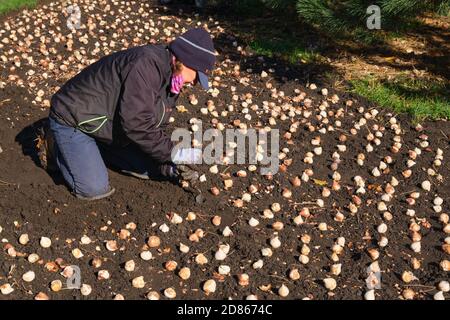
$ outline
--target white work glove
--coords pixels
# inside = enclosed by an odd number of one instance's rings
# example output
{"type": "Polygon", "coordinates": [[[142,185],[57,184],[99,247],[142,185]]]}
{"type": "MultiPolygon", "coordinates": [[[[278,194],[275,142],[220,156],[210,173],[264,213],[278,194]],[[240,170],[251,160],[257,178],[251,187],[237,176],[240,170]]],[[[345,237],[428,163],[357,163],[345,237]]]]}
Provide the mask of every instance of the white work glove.
{"type": "Polygon", "coordinates": [[[201,164],[202,156],[202,150],[197,148],[181,148],[177,150],[177,152],[172,157],[172,159],[173,163],[178,164],[201,164]]]}

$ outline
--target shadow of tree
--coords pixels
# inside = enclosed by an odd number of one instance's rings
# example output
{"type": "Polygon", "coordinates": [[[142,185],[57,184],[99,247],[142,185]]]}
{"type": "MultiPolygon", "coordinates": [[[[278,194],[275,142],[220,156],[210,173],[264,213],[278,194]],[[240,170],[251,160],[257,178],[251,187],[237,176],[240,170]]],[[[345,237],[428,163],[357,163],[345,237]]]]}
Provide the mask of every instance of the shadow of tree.
{"type": "Polygon", "coordinates": [[[404,83],[393,82],[383,84],[388,88],[392,90],[401,94],[402,96],[410,98],[425,98],[423,97],[432,98],[444,94],[443,97],[450,103],[450,87],[448,84],[442,85],[438,85],[426,87],[427,88],[423,87],[417,86],[418,87],[408,86],[404,83]]]}
{"type": "MultiPolygon", "coordinates": [[[[434,75],[450,81],[450,68],[444,66],[450,65],[450,32],[447,28],[429,25],[419,21],[401,31],[403,35],[412,36],[427,43],[423,54],[408,53],[392,47],[388,42],[386,37],[380,38],[375,45],[367,45],[337,36],[325,33],[298,19],[296,12],[284,12],[283,15],[273,13],[268,10],[262,12],[259,16],[236,11],[231,9],[231,4],[215,7],[210,5],[200,11],[193,4],[174,0],[169,6],[160,6],[156,13],[176,16],[182,18],[200,17],[204,20],[213,17],[226,27],[227,31],[216,40],[221,53],[230,54],[237,51],[229,44],[235,41],[249,45],[251,40],[262,43],[275,44],[269,51],[283,51],[285,46],[287,51],[298,47],[326,57],[320,61],[316,61],[304,63],[294,63],[265,54],[256,54],[263,57],[267,64],[275,64],[279,66],[278,70],[283,70],[281,74],[276,74],[277,80],[297,78],[302,80],[318,82],[323,79],[323,75],[332,72],[339,74],[339,70],[330,66],[327,59],[336,59],[344,54],[363,57],[367,63],[380,66],[386,66],[400,71],[425,70],[434,75]],[[407,61],[408,65],[381,60],[384,57],[395,57],[402,61],[407,61]],[[287,67],[289,72],[284,72],[287,67]]],[[[253,68],[256,73],[264,67],[254,55],[238,59],[242,63],[241,67],[253,68]]]]}
{"type": "Polygon", "coordinates": [[[426,70],[433,75],[438,76],[450,81],[450,68],[446,67],[450,64],[450,56],[448,53],[450,50],[450,31],[448,28],[435,26],[426,24],[422,21],[417,21],[408,29],[403,26],[399,37],[411,37],[415,39],[419,39],[424,45],[424,53],[418,54],[413,52],[409,53],[392,47],[385,37],[375,45],[367,45],[350,41],[340,41],[330,43],[337,49],[329,52],[328,56],[332,59],[338,57],[339,52],[345,52],[357,56],[363,56],[366,62],[380,66],[385,66],[397,69],[398,71],[413,70],[413,69],[426,70]],[[380,61],[379,57],[394,57],[411,63],[406,65],[398,63],[385,61],[380,61]]]}
{"type": "MultiPolygon", "coordinates": [[[[267,13],[260,17],[242,17],[238,12],[231,10],[226,5],[218,8],[208,7],[201,10],[192,5],[174,1],[172,4],[166,6],[158,5],[155,14],[175,16],[182,19],[197,17],[204,21],[213,18],[226,28],[224,32],[214,39],[215,46],[219,53],[218,59],[222,61],[228,59],[239,62],[241,70],[251,69],[251,73],[258,74],[269,68],[274,69],[273,76],[275,80],[282,83],[293,80],[300,80],[307,83],[314,82],[319,85],[326,83],[327,79],[326,75],[337,70],[329,64],[318,61],[308,61],[304,63],[293,63],[280,57],[283,52],[277,52],[273,55],[255,53],[247,49],[245,53],[238,52],[233,43],[236,42],[240,45],[248,47],[252,38],[266,43],[273,43],[275,48],[287,45],[291,48],[300,47],[313,52],[318,43],[313,33],[302,39],[295,33],[295,39],[292,35],[291,22],[282,23],[278,22],[278,29],[280,33],[273,37],[273,32],[268,32],[277,21],[277,17],[267,13]],[[249,37],[243,37],[244,33],[249,37]]],[[[312,30],[311,26],[304,26],[312,30]]]]}

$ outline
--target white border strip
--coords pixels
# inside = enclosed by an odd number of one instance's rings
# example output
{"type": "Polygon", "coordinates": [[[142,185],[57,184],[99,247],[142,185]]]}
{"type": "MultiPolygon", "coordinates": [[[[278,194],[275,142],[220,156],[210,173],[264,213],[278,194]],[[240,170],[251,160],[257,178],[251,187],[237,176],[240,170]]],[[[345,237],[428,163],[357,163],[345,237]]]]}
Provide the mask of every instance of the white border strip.
{"type": "Polygon", "coordinates": [[[216,54],[215,53],[200,46],[199,46],[192,42],[188,40],[181,36],[179,38],[184,41],[196,48],[210,54],[214,56],[216,56],[216,54]]]}

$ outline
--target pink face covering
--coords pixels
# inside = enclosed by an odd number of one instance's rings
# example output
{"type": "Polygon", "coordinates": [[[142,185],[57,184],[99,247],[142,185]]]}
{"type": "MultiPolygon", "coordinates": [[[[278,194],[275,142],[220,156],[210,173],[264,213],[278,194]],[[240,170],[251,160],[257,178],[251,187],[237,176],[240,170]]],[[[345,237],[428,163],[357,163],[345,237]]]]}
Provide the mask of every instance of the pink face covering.
{"type": "Polygon", "coordinates": [[[183,76],[180,74],[176,75],[172,75],[171,84],[171,92],[175,94],[179,94],[182,88],[184,83],[183,76]]]}

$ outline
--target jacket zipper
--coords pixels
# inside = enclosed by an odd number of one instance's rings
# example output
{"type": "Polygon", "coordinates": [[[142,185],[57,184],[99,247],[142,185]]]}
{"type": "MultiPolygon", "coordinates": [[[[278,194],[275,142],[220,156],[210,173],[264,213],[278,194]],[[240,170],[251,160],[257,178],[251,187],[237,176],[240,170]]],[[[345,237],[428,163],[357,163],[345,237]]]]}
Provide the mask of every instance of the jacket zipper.
{"type": "Polygon", "coordinates": [[[163,109],[163,113],[161,118],[157,126],[157,128],[161,125],[165,116],[165,105],[163,100],[161,100],[162,102],[163,109]]]}

